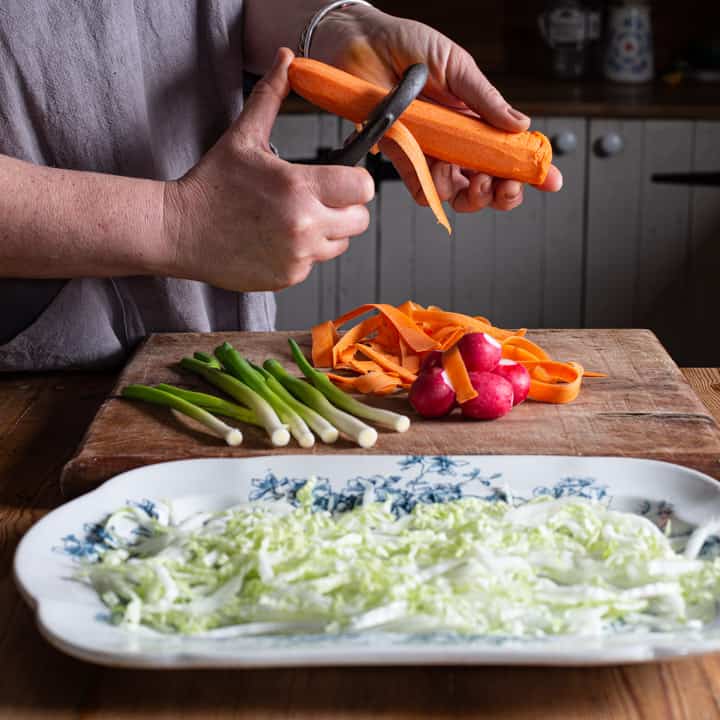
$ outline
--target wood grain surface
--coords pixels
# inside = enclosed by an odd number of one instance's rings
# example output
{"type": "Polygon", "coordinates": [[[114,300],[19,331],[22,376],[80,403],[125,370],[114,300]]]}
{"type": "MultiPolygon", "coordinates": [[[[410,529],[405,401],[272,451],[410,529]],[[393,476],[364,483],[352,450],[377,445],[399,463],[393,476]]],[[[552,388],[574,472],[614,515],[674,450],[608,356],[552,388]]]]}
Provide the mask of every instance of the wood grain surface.
{"type": "MultiPolygon", "coordinates": [[[[216,720],[387,720],[499,718],[506,720],[709,720],[720,717],[720,655],[653,665],[590,669],[510,668],[335,669],[244,671],[138,671],[105,669],[69,658],[52,648],[37,632],[32,613],[19,596],[12,580],[12,557],[19,538],[38,519],[62,502],[58,481],[62,464],[70,457],[89,422],[117,379],[110,375],[5,376],[0,381],[0,720],[56,720],[212,718],[216,720]]],[[[720,420],[720,372],[716,368],[683,371],[716,418],[720,420]]]]}
{"type": "MultiPolygon", "coordinates": [[[[619,455],[669,460],[694,467],[712,475],[720,475],[720,432],[713,418],[688,385],[679,370],[652,334],[643,330],[533,330],[530,335],[557,358],[577,360],[587,368],[609,373],[609,378],[588,380],[577,402],[562,406],[526,402],[500,421],[485,423],[464,421],[457,413],[442,421],[424,421],[416,417],[407,434],[384,432],[370,452],[398,454],[530,454],[619,455]]],[[[128,383],[172,383],[209,390],[202,380],[177,368],[177,361],[196,350],[210,351],[225,338],[256,362],[274,356],[292,368],[286,333],[224,333],[220,334],[168,334],[151,336],[127,366],[111,396],[102,406],[76,454],[63,472],[63,490],[69,497],[87,491],[121,471],[149,463],[194,457],[245,456],[300,452],[295,442],[282,449],[271,448],[262,430],[244,427],[245,442],[238,448],[230,448],[198,426],[188,424],[165,409],[118,398],[119,389],[128,383]]],[[[343,439],[331,446],[318,443],[312,453],[367,453],[343,439]]],[[[408,412],[406,397],[392,397],[375,402],[402,412],[408,412]]],[[[309,352],[309,334],[295,334],[296,338],[309,352]]]]}

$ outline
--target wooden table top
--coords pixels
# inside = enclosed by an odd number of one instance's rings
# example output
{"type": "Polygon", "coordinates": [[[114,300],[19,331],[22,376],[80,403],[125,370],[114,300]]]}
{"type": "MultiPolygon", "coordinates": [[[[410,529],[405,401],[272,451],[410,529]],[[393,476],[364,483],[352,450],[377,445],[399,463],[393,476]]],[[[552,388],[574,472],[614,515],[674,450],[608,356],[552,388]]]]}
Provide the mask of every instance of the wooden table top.
{"type": "MultiPolygon", "coordinates": [[[[32,613],[19,596],[12,578],[12,558],[20,537],[37,520],[62,502],[59,486],[60,469],[74,451],[94,413],[115,384],[114,374],[50,374],[9,376],[0,379],[0,653],[0,719],[49,718],[60,720],[100,718],[204,718],[326,720],[446,718],[563,719],[612,720],[648,719],[699,720],[720,717],[720,654],[653,665],[584,669],[502,668],[331,669],[230,671],[140,671],[107,669],[77,661],[52,648],[38,633],[32,613]]],[[[689,369],[683,372],[716,418],[720,421],[720,369],[689,369]]]]}

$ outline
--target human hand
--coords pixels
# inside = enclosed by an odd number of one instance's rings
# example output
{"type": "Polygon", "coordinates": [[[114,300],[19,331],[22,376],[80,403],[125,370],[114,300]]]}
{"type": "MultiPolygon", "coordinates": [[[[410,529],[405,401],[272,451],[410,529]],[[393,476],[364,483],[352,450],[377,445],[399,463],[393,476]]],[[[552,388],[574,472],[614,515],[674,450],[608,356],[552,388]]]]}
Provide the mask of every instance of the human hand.
{"type": "MultiPolygon", "coordinates": [[[[427,99],[482,118],[496,127],[511,132],[528,130],[530,119],[510,106],[479,69],[470,54],[439,32],[421,23],[388,15],[374,8],[351,6],[328,16],[318,27],[313,40],[312,56],[389,89],[396,84],[408,66],[421,61],[429,66],[429,78],[423,94],[427,99]]],[[[498,210],[510,210],[521,204],[523,199],[523,183],[466,170],[433,158],[427,158],[441,200],[448,200],[457,212],[472,212],[490,206],[498,210]]],[[[426,205],[426,200],[410,163],[392,142],[386,138],[379,146],[390,158],[417,201],[426,205]]],[[[540,190],[557,191],[562,187],[562,176],[556,166],[552,166],[540,190]]]]}
{"type": "Polygon", "coordinates": [[[179,180],[167,183],[165,190],[165,236],[172,255],[170,275],[201,280],[223,288],[247,291],[276,290],[302,282],[316,263],[331,259],[348,250],[349,238],[366,231],[370,214],[365,206],[374,196],[374,183],[364,168],[291,164],[274,155],[269,146],[270,133],[281,104],[289,90],[287,71],[294,55],[284,47],[278,52],[273,67],[258,83],[239,118],[188,174],[179,180]]]}

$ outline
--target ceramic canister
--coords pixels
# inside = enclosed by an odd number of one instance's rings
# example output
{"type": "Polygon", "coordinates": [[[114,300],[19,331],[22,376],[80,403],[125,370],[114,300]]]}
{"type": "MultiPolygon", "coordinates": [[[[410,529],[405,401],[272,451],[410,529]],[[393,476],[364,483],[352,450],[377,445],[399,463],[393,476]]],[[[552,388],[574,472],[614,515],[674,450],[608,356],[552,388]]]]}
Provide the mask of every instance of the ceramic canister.
{"type": "Polygon", "coordinates": [[[649,5],[641,2],[629,2],[619,5],[611,6],[607,30],[607,46],[604,67],[605,75],[608,79],[621,82],[647,82],[653,78],[654,69],[651,17],[649,5]]]}

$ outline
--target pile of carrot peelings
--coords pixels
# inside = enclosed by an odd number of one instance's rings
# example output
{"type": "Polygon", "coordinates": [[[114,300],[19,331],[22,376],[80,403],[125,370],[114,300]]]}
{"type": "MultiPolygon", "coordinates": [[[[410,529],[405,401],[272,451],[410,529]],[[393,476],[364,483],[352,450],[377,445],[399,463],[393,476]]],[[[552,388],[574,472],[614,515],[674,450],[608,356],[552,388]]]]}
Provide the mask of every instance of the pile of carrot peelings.
{"type": "Polygon", "coordinates": [[[429,352],[441,352],[444,369],[461,403],[478,396],[456,345],[466,333],[485,332],[502,344],[502,357],[522,363],[531,374],[530,399],[550,403],[568,403],[577,398],[584,377],[603,377],[601,373],[587,372],[579,363],[554,361],[544,349],[526,337],[526,329],[508,330],[494,326],[487,318],[445,311],[434,306],[424,307],[409,301],[397,307],[387,304],[370,304],[362,305],[334,320],[322,323],[312,328],[312,360],[316,368],[329,369],[328,376],[336,385],[350,392],[365,394],[385,395],[410,388],[429,352]],[[346,325],[362,317],[360,321],[340,333],[346,325]]]}

